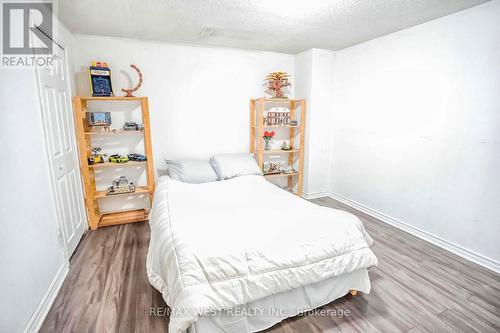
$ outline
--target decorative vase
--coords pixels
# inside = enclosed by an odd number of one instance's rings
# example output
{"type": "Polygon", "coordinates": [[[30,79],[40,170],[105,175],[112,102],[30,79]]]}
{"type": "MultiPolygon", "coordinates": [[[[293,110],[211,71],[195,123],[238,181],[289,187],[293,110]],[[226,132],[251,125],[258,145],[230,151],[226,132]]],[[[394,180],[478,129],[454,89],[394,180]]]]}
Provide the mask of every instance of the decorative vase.
{"type": "Polygon", "coordinates": [[[263,148],[267,151],[270,150],[270,140],[265,140],[265,148],[263,148]]]}

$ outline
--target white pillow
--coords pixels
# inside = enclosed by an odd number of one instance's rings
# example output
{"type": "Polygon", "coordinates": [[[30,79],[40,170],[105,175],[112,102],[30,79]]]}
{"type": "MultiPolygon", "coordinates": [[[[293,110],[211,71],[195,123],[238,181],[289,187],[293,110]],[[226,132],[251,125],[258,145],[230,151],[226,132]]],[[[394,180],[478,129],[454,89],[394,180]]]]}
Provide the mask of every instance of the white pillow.
{"type": "Polygon", "coordinates": [[[253,154],[245,153],[240,153],[236,154],[218,154],[214,155],[210,158],[210,162],[218,175],[218,179],[222,180],[245,175],[262,175],[262,171],[255,160],[253,154]]]}
{"type": "Polygon", "coordinates": [[[177,180],[188,183],[201,183],[217,181],[218,177],[210,162],[202,160],[186,160],[182,161],[166,160],[168,167],[168,172],[170,177],[177,180]]]}

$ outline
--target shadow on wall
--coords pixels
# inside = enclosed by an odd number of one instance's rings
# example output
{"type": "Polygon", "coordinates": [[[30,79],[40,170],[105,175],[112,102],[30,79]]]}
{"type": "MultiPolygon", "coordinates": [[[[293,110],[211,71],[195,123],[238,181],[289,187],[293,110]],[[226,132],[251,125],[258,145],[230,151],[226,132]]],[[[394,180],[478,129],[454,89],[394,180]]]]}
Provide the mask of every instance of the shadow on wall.
{"type": "Polygon", "coordinates": [[[88,70],[88,68],[82,67],[81,66],[80,71],[76,72],[75,73],[75,78],[76,94],[80,96],[91,96],[90,85],[90,80],[88,70]]]}

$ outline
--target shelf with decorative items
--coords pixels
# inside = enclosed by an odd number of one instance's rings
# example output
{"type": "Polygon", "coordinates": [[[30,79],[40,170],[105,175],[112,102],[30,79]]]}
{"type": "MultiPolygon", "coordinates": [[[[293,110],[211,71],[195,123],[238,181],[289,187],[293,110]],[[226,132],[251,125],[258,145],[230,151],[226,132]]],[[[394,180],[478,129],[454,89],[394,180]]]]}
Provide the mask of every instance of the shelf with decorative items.
{"type": "Polygon", "coordinates": [[[306,103],[305,99],[269,98],[258,98],[250,100],[250,150],[254,155],[266,178],[271,179],[278,179],[285,178],[287,183],[285,188],[299,196],[302,195],[304,152],[306,103]],[[284,167],[282,163],[270,161],[274,154],[281,158],[284,156],[284,167]],[[283,139],[282,144],[275,148],[271,143],[276,140],[279,135],[283,139]],[[277,102],[279,107],[275,107],[277,102]]]}
{"type": "MultiPolygon", "coordinates": [[[[84,189],[89,228],[94,230],[100,227],[143,221],[147,220],[155,185],[151,137],[149,119],[149,105],[147,97],[87,97],[75,96],[73,100],[77,139],[79,148],[80,166],[84,189]],[[111,112],[116,111],[112,109],[115,102],[123,103],[125,101],[136,104],[131,106],[133,110],[140,109],[140,120],[142,124],[130,121],[123,121],[119,128],[111,129],[111,112]],[[108,156],[97,146],[96,141],[110,145],[118,145],[128,138],[135,141],[135,136],[142,140],[144,153],[115,154],[108,156]],[[113,180],[109,187],[103,190],[98,188],[96,181],[100,176],[102,172],[119,173],[120,177],[113,180]],[[107,211],[101,212],[100,205],[102,201],[109,198],[115,198],[127,208],[117,211],[107,211]],[[127,170],[135,170],[143,175],[145,174],[145,186],[138,186],[129,182],[125,176],[120,176],[127,170]],[[128,208],[127,200],[132,196],[137,197],[146,196],[147,205],[143,208],[128,208]]],[[[131,112],[121,112],[123,118],[131,112]]]]}
{"type": "Polygon", "coordinates": [[[297,176],[298,174],[298,172],[294,172],[290,173],[285,173],[269,174],[265,174],[264,176],[268,178],[281,177],[297,176]]]}
{"type": "Polygon", "coordinates": [[[120,135],[143,135],[143,130],[125,130],[121,129],[123,130],[102,131],[85,132],[84,135],[93,136],[101,136],[120,135]]]}
{"type": "Polygon", "coordinates": [[[107,162],[89,165],[90,168],[98,169],[105,168],[111,168],[132,167],[143,167],[147,165],[147,161],[129,161],[126,163],[119,163],[121,164],[115,163],[107,162]]]}
{"type": "Polygon", "coordinates": [[[270,149],[268,150],[264,150],[264,154],[285,154],[294,153],[298,153],[301,151],[297,149],[284,150],[282,149],[270,149]]]}

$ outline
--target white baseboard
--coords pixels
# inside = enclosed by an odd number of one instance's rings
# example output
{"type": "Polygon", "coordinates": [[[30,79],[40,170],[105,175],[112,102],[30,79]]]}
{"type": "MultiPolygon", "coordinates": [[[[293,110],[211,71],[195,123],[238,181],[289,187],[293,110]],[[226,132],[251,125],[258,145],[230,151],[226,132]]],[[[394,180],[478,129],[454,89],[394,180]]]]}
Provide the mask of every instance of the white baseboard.
{"type": "Polygon", "coordinates": [[[308,193],[303,196],[307,199],[312,199],[326,196],[338,201],[352,208],[356,209],[381,221],[411,234],[459,256],[497,273],[500,274],[500,262],[482,255],[473,251],[451,242],[401,221],[386,215],[352,200],[330,192],[319,192],[315,193],[308,193]]]}
{"type": "Polygon", "coordinates": [[[65,263],[58,271],[47,291],[38,306],[27,325],[24,331],[24,333],[38,332],[50,309],[65,279],[69,271],[69,263],[65,263]]]}
{"type": "Polygon", "coordinates": [[[312,199],[324,197],[331,197],[331,193],[329,192],[319,192],[307,193],[303,192],[302,197],[305,199],[312,199]]]}

